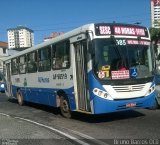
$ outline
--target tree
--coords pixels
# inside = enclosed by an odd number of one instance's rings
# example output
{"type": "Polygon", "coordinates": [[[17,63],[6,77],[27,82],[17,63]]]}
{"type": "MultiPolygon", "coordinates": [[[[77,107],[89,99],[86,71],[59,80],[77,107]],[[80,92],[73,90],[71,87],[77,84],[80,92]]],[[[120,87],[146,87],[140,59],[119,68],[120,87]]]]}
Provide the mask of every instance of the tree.
{"type": "Polygon", "coordinates": [[[151,28],[149,29],[150,31],[151,40],[154,45],[154,48],[156,55],[158,51],[157,52],[158,45],[157,47],[158,42],[160,39],[160,28],[151,28]]]}

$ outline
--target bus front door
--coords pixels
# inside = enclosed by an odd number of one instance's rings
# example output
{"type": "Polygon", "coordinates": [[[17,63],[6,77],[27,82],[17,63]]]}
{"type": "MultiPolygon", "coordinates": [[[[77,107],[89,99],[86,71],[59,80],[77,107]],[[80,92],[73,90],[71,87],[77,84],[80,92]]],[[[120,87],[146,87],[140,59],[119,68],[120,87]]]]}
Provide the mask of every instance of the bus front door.
{"type": "Polygon", "coordinates": [[[87,67],[87,42],[85,41],[80,41],[82,42],[78,42],[74,43],[75,60],[75,67],[76,71],[74,72],[75,76],[75,82],[74,80],[75,86],[75,93],[77,100],[77,109],[83,111],[90,112],[89,94],[87,87],[88,89],[87,67]]]}
{"type": "Polygon", "coordinates": [[[11,76],[11,68],[10,70],[11,64],[9,63],[7,64],[6,65],[6,74],[7,76],[6,77],[7,81],[6,79],[7,85],[6,83],[7,87],[7,90],[6,95],[10,97],[11,95],[12,97],[12,89],[11,76]]]}

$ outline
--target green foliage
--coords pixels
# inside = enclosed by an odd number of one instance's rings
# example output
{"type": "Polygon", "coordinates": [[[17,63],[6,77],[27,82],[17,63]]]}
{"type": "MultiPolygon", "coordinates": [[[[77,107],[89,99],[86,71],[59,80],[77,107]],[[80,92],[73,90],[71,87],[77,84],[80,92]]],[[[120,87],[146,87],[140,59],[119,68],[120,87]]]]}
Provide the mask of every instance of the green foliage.
{"type": "Polygon", "coordinates": [[[149,31],[150,31],[151,41],[153,42],[154,46],[155,53],[157,53],[157,44],[160,39],[160,28],[150,28],[149,31]]]}
{"type": "Polygon", "coordinates": [[[160,28],[150,28],[151,41],[157,42],[160,38],[160,28]]]}

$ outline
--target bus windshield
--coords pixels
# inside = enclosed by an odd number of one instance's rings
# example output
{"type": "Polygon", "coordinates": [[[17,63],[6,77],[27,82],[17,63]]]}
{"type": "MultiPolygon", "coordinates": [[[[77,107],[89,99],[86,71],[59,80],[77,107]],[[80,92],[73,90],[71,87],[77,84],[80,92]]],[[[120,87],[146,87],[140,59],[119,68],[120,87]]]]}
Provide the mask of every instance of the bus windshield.
{"type": "Polygon", "coordinates": [[[94,56],[93,63],[94,61],[93,67],[95,74],[99,79],[106,80],[130,79],[147,78],[152,76],[152,61],[151,56],[150,41],[145,40],[131,39],[116,39],[114,38],[104,39],[100,38],[102,39],[97,39],[93,40],[94,50],[94,56]]]}

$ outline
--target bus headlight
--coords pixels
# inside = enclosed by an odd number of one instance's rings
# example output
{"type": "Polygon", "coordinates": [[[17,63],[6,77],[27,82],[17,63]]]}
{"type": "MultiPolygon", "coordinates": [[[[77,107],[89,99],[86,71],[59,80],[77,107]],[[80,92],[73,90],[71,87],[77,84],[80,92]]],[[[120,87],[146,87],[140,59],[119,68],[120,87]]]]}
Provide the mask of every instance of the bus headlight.
{"type": "Polygon", "coordinates": [[[97,88],[94,88],[93,91],[94,95],[95,95],[104,99],[113,100],[113,98],[111,98],[111,96],[106,92],[97,88]]]}
{"type": "Polygon", "coordinates": [[[149,95],[155,91],[155,84],[151,86],[145,96],[148,96],[149,95]]]}
{"type": "Polygon", "coordinates": [[[4,88],[4,84],[1,84],[1,88],[4,88]]]}

